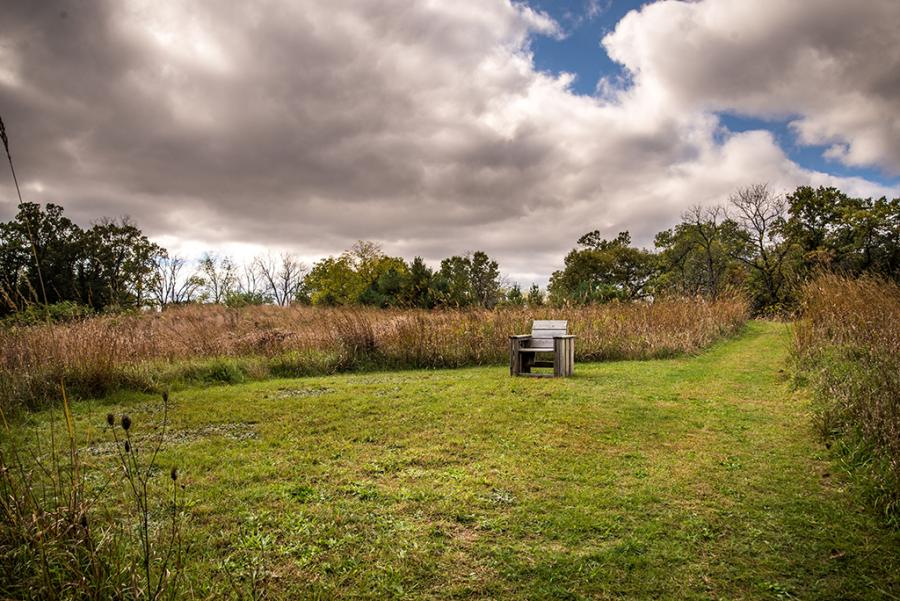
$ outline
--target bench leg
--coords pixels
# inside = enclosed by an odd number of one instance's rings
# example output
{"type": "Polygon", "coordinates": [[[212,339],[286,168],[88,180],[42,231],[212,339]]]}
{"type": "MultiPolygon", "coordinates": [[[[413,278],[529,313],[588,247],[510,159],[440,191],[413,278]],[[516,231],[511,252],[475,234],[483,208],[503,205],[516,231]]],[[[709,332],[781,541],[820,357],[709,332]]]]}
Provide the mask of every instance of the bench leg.
{"type": "Polygon", "coordinates": [[[520,366],[520,373],[526,374],[530,374],[532,366],[535,360],[535,353],[519,353],[521,365],[520,366]]]}
{"type": "Polygon", "coordinates": [[[575,361],[574,357],[575,339],[567,339],[567,365],[568,369],[567,376],[572,376],[574,373],[574,367],[575,361]]]}
{"type": "Polygon", "coordinates": [[[522,341],[517,339],[510,339],[510,376],[518,376],[524,373],[530,373],[531,365],[534,359],[533,353],[523,353],[519,352],[522,347],[522,341]]]}
{"type": "Polygon", "coordinates": [[[574,340],[570,338],[559,338],[554,340],[554,377],[567,377],[573,375],[574,367],[574,340]]]}

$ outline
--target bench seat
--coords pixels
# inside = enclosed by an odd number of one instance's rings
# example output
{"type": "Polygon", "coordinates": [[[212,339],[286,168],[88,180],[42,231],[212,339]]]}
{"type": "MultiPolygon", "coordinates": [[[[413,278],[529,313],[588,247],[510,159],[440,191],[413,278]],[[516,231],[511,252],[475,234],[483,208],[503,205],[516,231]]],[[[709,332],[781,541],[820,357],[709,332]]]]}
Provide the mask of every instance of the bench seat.
{"type": "Polygon", "coordinates": [[[531,335],[516,335],[510,336],[510,373],[514,376],[526,375],[547,377],[551,374],[531,373],[531,367],[553,367],[553,376],[560,377],[572,375],[574,368],[574,335],[567,334],[567,320],[534,320],[531,335]],[[554,353],[553,361],[545,360],[540,362],[534,357],[538,353],[554,353]]]}

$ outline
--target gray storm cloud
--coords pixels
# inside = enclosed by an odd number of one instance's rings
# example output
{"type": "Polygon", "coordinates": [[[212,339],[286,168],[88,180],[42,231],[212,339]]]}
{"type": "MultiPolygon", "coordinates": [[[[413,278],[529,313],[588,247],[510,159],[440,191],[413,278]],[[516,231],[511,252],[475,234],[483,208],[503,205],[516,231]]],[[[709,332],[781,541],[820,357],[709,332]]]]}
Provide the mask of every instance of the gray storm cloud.
{"type": "MultiPolygon", "coordinates": [[[[13,2],[5,8],[0,27],[0,103],[28,200],[60,203],[80,222],[128,213],[149,233],[176,247],[221,249],[231,243],[289,248],[309,256],[338,252],[357,239],[381,240],[387,251],[434,260],[471,249],[488,250],[515,279],[542,279],[555,268],[580,234],[597,227],[612,234],[627,228],[644,244],[690,205],[720,202],[738,186],[765,180],[784,190],[801,183],[833,184],[860,195],[891,193],[873,183],[804,170],[789,160],[767,132],[723,132],[714,112],[728,109],[758,116],[791,115],[801,142],[831,145],[833,160],[900,169],[896,72],[899,41],[887,35],[867,46],[865,32],[879,33],[898,20],[896,2],[872,2],[854,12],[846,2],[779,3],[752,12],[746,2],[659,3],[628,15],[604,41],[605,50],[629,72],[632,85],[592,98],[572,94],[568,77],[536,72],[528,44],[535,35],[565,35],[549,17],[507,0],[461,0],[457,2],[262,0],[231,5],[218,2],[13,2]],[[840,28],[852,16],[853,34],[840,28]]],[[[1,179],[0,219],[15,211],[13,190],[1,179]]]]}

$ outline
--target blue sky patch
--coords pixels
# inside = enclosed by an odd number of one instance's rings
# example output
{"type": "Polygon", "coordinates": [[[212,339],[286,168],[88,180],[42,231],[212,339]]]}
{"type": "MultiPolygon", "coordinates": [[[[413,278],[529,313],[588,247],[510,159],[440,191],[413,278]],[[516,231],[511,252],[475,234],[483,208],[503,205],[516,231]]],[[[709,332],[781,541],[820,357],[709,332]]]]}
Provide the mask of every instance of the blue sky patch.
{"type": "MultiPolygon", "coordinates": [[[[535,36],[531,42],[535,65],[538,70],[558,75],[564,72],[577,76],[569,88],[576,94],[592,96],[596,95],[598,81],[604,77],[615,79],[626,75],[623,67],[610,59],[601,43],[602,37],[615,29],[617,23],[629,12],[651,2],[644,0],[531,0],[528,5],[549,15],[559,23],[566,35],[561,39],[545,36],[535,36]]],[[[893,177],[876,167],[851,167],[823,155],[829,146],[801,145],[788,125],[793,118],[777,120],[761,119],[720,112],[719,116],[722,126],[733,132],[756,130],[769,130],[787,156],[801,167],[842,177],[859,177],[887,186],[900,185],[900,176],[893,177]]]]}
{"type": "Polygon", "coordinates": [[[555,39],[545,36],[536,36],[531,45],[537,69],[557,75],[563,72],[573,73],[577,76],[571,87],[573,92],[583,95],[594,95],[598,81],[603,77],[615,77],[624,74],[623,67],[610,59],[601,43],[602,38],[614,29],[619,20],[632,10],[640,8],[647,1],[635,0],[532,0],[529,4],[532,8],[545,12],[560,24],[566,35],[564,39],[555,39]]]}
{"type": "Polygon", "coordinates": [[[801,145],[789,124],[798,117],[776,120],[760,119],[723,112],[718,114],[722,126],[733,132],[739,132],[757,130],[767,130],[772,133],[776,141],[788,157],[803,168],[842,177],[860,177],[887,186],[894,186],[900,183],[900,178],[890,176],[877,167],[851,167],[823,155],[830,145],[801,145]]]}

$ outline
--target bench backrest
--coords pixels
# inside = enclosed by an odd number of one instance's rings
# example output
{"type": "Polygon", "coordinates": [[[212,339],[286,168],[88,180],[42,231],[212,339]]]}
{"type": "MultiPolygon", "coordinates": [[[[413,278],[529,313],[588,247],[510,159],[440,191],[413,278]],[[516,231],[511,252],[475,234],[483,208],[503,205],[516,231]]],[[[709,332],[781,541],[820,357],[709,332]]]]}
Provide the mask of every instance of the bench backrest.
{"type": "Polygon", "coordinates": [[[553,337],[567,335],[567,320],[533,320],[530,346],[540,348],[553,348],[553,337]]]}

